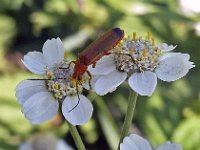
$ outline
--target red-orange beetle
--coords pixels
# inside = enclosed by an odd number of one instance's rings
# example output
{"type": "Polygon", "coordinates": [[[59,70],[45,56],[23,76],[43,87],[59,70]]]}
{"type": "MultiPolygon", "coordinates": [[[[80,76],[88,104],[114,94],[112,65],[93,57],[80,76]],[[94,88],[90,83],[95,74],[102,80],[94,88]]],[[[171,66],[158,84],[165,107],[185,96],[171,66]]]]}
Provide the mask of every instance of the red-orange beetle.
{"type": "Polygon", "coordinates": [[[105,33],[92,43],[78,55],[78,59],[75,61],[73,61],[74,65],[75,63],[74,70],[72,77],[72,80],[75,81],[78,98],[78,103],[70,110],[67,112],[71,112],[79,104],[80,100],[78,92],[78,81],[81,80],[82,76],[86,71],[90,78],[89,83],[91,89],[90,79],[92,78],[90,73],[87,69],[89,65],[93,65],[94,68],[96,63],[102,56],[109,54],[109,50],[110,50],[120,42],[124,36],[124,31],[119,28],[115,28],[105,33]]]}
{"type": "Polygon", "coordinates": [[[75,63],[74,72],[72,78],[77,81],[77,80],[81,79],[82,76],[86,71],[90,77],[91,77],[90,73],[87,70],[87,69],[89,65],[93,65],[94,68],[96,63],[101,57],[102,57],[110,52],[108,51],[110,50],[120,42],[124,36],[124,31],[119,28],[115,28],[105,33],[92,43],[82,52],[78,55],[78,59],[73,63],[75,63]]]}

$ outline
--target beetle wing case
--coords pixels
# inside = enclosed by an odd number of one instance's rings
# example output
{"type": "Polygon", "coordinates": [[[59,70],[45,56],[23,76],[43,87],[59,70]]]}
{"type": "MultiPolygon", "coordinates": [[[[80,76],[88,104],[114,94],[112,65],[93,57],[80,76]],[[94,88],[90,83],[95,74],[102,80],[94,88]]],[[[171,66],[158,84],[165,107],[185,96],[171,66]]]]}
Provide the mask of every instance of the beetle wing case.
{"type": "Polygon", "coordinates": [[[115,28],[105,33],[96,40],[89,45],[84,51],[79,54],[79,58],[82,62],[83,64],[88,66],[89,65],[93,64],[97,61],[103,56],[107,54],[109,50],[113,48],[114,46],[120,42],[120,41],[124,36],[124,31],[119,28],[115,28]]]}

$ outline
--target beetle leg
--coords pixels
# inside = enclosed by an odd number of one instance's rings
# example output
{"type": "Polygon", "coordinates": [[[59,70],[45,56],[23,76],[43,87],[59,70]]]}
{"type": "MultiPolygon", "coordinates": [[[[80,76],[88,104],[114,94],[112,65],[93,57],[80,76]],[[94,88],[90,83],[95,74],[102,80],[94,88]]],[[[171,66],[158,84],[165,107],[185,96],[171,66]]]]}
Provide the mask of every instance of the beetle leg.
{"type": "Polygon", "coordinates": [[[105,55],[110,55],[112,53],[108,51],[103,54],[105,55]]]}
{"type": "Polygon", "coordinates": [[[130,54],[123,54],[129,56],[134,64],[134,62],[135,62],[133,58],[130,54]]]}
{"type": "Polygon", "coordinates": [[[72,63],[75,64],[77,62],[75,61],[71,61],[66,68],[60,67],[58,68],[61,69],[69,69],[72,63]]]}
{"type": "Polygon", "coordinates": [[[79,105],[80,101],[80,97],[78,91],[78,82],[76,82],[76,91],[78,98],[78,102],[77,103],[73,108],[68,111],[69,114],[72,110],[73,110],[79,105]]]}
{"type": "Polygon", "coordinates": [[[72,63],[75,64],[76,62],[77,61],[72,61],[69,63],[67,68],[69,69],[72,63]]]}
{"type": "Polygon", "coordinates": [[[121,55],[125,55],[130,57],[133,63],[135,62],[132,56],[130,55],[132,54],[126,54],[122,53],[114,52],[114,54],[121,55]]]}
{"type": "Polygon", "coordinates": [[[91,83],[92,75],[91,74],[87,69],[86,73],[88,74],[89,78],[89,85],[91,91],[92,88],[91,83]]]}
{"type": "Polygon", "coordinates": [[[95,61],[92,65],[92,68],[95,68],[96,64],[96,63],[95,61]]]}

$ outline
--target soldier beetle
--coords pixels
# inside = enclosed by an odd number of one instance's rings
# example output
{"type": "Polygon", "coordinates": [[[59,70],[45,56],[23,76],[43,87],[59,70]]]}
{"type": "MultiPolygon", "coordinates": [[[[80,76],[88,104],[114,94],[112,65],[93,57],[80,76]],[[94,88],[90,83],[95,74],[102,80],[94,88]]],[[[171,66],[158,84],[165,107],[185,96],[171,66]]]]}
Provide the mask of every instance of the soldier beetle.
{"type": "MultiPolygon", "coordinates": [[[[115,28],[105,33],[96,40],[93,42],[85,49],[78,55],[78,59],[75,61],[73,61],[71,62],[75,64],[74,69],[74,71],[72,77],[72,79],[75,83],[77,89],[77,85],[79,81],[82,77],[84,73],[87,73],[90,79],[89,80],[89,84],[91,89],[91,85],[90,81],[92,77],[90,73],[87,69],[89,65],[92,65],[92,67],[95,67],[96,62],[105,55],[109,54],[109,50],[110,50],[114,47],[121,41],[124,36],[124,31],[119,28],[115,28]]],[[[78,99],[78,103],[68,112],[71,112],[79,103],[80,99],[77,90],[78,99]]]]}
{"type": "Polygon", "coordinates": [[[119,28],[115,28],[105,33],[92,43],[78,55],[78,59],[73,63],[75,64],[73,76],[72,78],[77,81],[77,80],[81,79],[82,76],[86,71],[90,77],[91,77],[90,73],[87,70],[87,69],[89,65],[93,65],[94,68],[96,63],[102,56],[109,54],[109,50],[110,50],[118,44],[124,36],[124,31],[119,28]]]}

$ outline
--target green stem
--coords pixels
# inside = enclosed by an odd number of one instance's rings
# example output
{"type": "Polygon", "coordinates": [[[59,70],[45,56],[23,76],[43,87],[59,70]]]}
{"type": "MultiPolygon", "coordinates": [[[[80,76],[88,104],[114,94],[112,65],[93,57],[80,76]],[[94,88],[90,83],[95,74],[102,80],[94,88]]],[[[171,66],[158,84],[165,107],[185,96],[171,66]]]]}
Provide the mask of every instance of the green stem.
{"type": "Polygon", "coordinates": [[[134,112],[137,99],[138,94],[130,89],[128,101],[128,106],[124,122],[122,130],[120,139],[118,147],[119,150],[120,146],[120,143],[123,141],[124,137],[128,135],[129,130],[132,123],[133,116],[134,112]]]}
{"type": "Polygon", "coordinates": [[[67,122],[69,127],[70,132],[76,145],[78,150],[86,150],[86,149],[78,132],[77,128],[69,123],[70,122],[67,122]]]}

